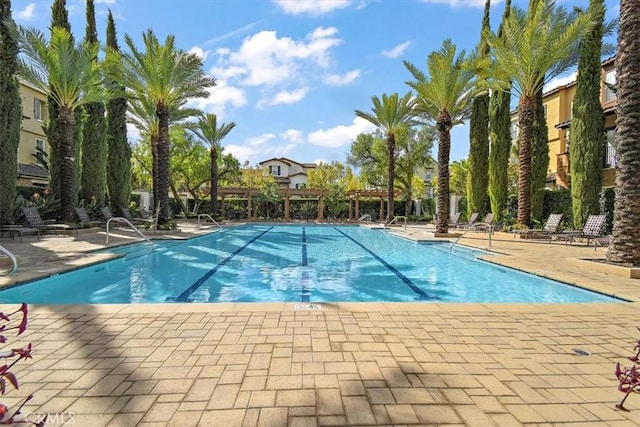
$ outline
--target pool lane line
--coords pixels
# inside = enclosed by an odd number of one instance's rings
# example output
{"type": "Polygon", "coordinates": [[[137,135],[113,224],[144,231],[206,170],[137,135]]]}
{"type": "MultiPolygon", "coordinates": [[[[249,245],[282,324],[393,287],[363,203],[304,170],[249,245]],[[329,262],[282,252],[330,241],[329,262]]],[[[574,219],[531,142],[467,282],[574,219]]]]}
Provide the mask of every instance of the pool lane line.
{"type": "Polygon", "coordinates": [[[301,279],[301,302],[309,302],[309,290],[307,285],[309,278],[308,270],[304,267],[308,267],[307,247],[306,236],[306,232],[305,227],[302,227],[302,259],[301,264],[302,268],[301,279]]]}
{"type": "Polygon", "coordinates": [[[237,249],[220,262],[212,269],[210,270],[190,286],[177,297],[168,297],[164,300],[167,302],[188,302],[188,298],[204,283],[222,267],[242,251],[273,228],[274,227],[269,227],[268,229],[259,234],[237,249]]]}
{"type": "Polygon", "coordinates": [[[421,300],[431,300],[427,293],[426,293],[416,285],[408,278],[393,266],[387,262],[379,256],[374,252],[350,236],[346,234],[337,228],[333,228],[347,238],[355,243],[381,263],[388,269],[392,272],[399,278],[417,294],[418,294],[421,300]]]}

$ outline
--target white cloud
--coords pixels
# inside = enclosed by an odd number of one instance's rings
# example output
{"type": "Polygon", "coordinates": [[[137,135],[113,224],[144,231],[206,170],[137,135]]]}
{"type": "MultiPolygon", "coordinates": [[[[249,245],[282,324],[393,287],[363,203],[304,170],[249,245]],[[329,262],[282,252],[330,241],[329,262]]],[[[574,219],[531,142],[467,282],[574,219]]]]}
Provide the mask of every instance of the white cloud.
{"type": "Polygon", "coordinates": [[[302,131],[294,129],[289,129],[284,132],[279,133],[278,136],[284,139],[293,143],[302,143],[304,140],[302,131]]]}
{"type": "Polygon", "coordinates": [[[305,14],[317,16],[331,12],[335,10],[347,7],[351,4],[351,0],[273,0],[274,3],[285,13],[294,15],[305,14]]]}
{"type": "Polygon", "coordinates": [[[139,130],[132,124],[127,122],[126,126],[127,134],[127,138],[130,143],[136,143],[140,141],[141,136],[139,130]]]}
{"type": "Polygon", "coordinates": [[[353,121],[352,124],[347,126],[341,125],[328,129],[322,129],[312,132],[308,136],[308,140],[310,144],[333,148],[346,146],[356,139],[357,135],[361,133],[369,133],[375,131],[375,126],[369,122],[357,116],[353,121]]]}
{"type": "Polygon", "coordinates": [[[360,73],[360,69],[356,69],[348,72],[342,75],[336,74],[330,74],[323,77],[323,82],[328,85],[333,86],[344,86],[349,84],[359,77],[360,73]]]}
{"type": "Polygon", "coordinates": [[[36,6],[35,3],[28,3],[23,10],[17,12],[17,18],[24,21],[29,21],[33,19],[35,15],[36,6]]]}
{"type": "Polygon", "coordinates": [[[244,90],[239,88],[227,85],[227,82],[223,80],[217,80],[217,85],[211,88],[208,88],[209,96],[208,98],[198,98],[191,101],[190,105],[209,113],[213,113],[219,116],[219,118],[223,120],[229,106],[237,108],[242,107],[248,103],[244,90]]]}
{"type": "Polygon", "coordinates": [[[268,106],[273,106],[281,104],[292,104],[298,102],[303,99],[306,95],[308,91],[308,87],[304,87],[294,91],[288,91],[284,90],[279,92],[274,96],[270,99],[263,99],[258,102],[257,107],[260,108],[264,108],[268,106]]]}
{"type": "Polygon", "coordinates": [[[390,58],[396,58],[403,54],[404,52],[412,43],[411,41],[407,41],[405,42],[400,44],[390,49],[382,51],[382,55],[387,57],[390,58]]]}
{"type": "MultiPolygon", "coordinates": [[[[486,0],[421,0],[426,3],[441,4],[448,5],[452,7],[478,7],[476,8],[484,7],[486,0]]],[[[491,6],[501,3],[501,0],[493,0],[491,6]]]]}
{"type": "Polygon", "coordinates": [[[543,91],[546,92],[556,88],[576,81],[577,77],[577,71],[569,74],[565,74],[560,76],[558,76],[552,79],[544,85],[543,91]]]}
{"type": "Polygon", "coordinates": [[[276,134],[268,133],[249,138],[245,140],[244,144],[239,145],[231,144],[224,147],[225,152],[231,153],[243,163],[246,161],[253,165],[273,157],[278,157],[287,156],[298,144],[293,142],[285,145],[276,140],[276,134]]]}
{"type": "Polygon", "coordinates": [[[206,60],[210,52],[209,50],[203,50],[201,47],[197,46],[193,46],[192,48],[188,50],[188,53],[194,54],[201,58],[203,62],[206,60]]]}

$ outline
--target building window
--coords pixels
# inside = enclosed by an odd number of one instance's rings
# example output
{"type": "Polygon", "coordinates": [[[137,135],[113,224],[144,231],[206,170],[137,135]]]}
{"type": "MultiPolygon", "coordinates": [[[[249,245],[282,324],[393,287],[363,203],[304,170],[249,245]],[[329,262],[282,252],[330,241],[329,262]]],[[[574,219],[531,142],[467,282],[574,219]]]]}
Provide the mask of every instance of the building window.
{"type": "Polygon", "coordinates": [[[565,134],[565,153],[569,153],[570,149],[570,129],[566,129],[565,134]]]}
{"type": "Polygon", "coordinates": [[[616,70],[612,70],[605,73],[604,84],[605,82],[604,89],[604,101],[605,103],[613,101],[616,99],[616,94],[614,90],[616,82],[616,70]]]}
{"type": "Polygon", "coordinates": [[[512,121],[511,124],[511,139],[512,141],[516,141],[518,137],[519,131],[519,129],[517,121],[512,121]]]}
{"type": "Polygon", "coordinates": [[[34,97],[34,117],[36,120],[43,121],[43,116],[44,118],[43,111],[44,105],[43,101],[36,97],[34,97]]]}
{"type": "Polygon", "coordinates": [[[35,159],[36,163],[42,165],[46,167],[47,165],[47,155],[45,141],[40,138],[35,138],[35,153],[32,155],[35,159]]]}
{"type": "Polygon", "coordinates": [[[272,166],[274,165],[270,166],[270,171],[271,175],[276,176],[280,176],[281,168],[281,166],[272,166]]]}
{"type": "Polygon", "coordinates": [[[296,183],[295,186],[296,189],[302,189],[306,188],[306,184],[304,183],[296,183]]]}
{"type": "Polygon", "coordinates": [[[615,168],[617,159],[616,150],[616,129],[610,129],[606,131],[606,143],[604,163],[604,168],[615,168]]]}

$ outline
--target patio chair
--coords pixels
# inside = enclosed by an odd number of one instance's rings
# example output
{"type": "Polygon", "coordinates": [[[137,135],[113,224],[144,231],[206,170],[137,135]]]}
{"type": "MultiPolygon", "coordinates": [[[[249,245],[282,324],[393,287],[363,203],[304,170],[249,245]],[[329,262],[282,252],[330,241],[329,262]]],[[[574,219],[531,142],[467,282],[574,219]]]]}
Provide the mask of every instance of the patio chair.
{"type": "Polygon", "coordinates": [[[0,239],[4,234],[8,234],[14,240],[17,233],[20,239],[20,242],[23,242],[23,238],[24,234],[36,234],[38,241],[40,238],[40,229],[36,228],[28,227],[16,224],[6,224],[0,226],[0,239]]]}
{"type": "Polygon", "coordinates": [[[470,226],[471,229],[475,231],[488,231],[492,229],[493,225],[494,216],[493,213],[487,213],[487,214],[484,219],[481,223],[474,224],[470,226]]]}
{"type": "Polygon", "coordinates": [[[586,239],[587,246],[593,240],[601,237],[604,229],[605,221],[605,214],[600,215],[589,215],[582,230],[566,230],[560,233],[554,233],[551,237],[557,240],[564,240],[566,244],[572,243],[577,239],[586,239]]]}
{"type": "Polygon", "coordinates": [[[105,221],[101,220],[91,220],[89,216],[84,207],[77,207],[74,208],[79,219],[81,227],[106,226],[105,225],[105,221]]]}
{"type": "MultiPolygon", "coordinates": [[[[451,218],[448,227],[451,228],[458,228],[459,224],[459,220],[461,215],[461,212],[456,212],[451,218]]],[[[434,217],[434,223],[436,220],[435,215],[434,217]]]]}
{"type": "MultiPolygon", "coordinates": [[[[67,224],[59,223],[52,223],[43,221],[36,207],[23,207],[22,211],[28,223],[30,228],[34,228],[38,229],[41,234],[48,232],[53,232],[57,234],[62,231],[66,231],[75,230],[67,224]]],[[[76,230],[77,235],[77,229],[76,230]]]]}
{"type": "Polygon", "coordinates": [[[478,212],[473,212],[466,223],[460,223],[458,228],[462,228],[467,229],[471,228],[476,221],[477,221],[479,214],[478,212]]]}
{"type": "Polygon", "coordinates": [[[112,218],[114,217],[110,208],[105,206],[106,207],[101,208],[101,212],[104,219],[107,221],[112,218]]]}
{"type": "Polygon", "coordinates": [[[124,218],[131,222],[132,224],[137,225],[144,225],[142,224],[152,225],[156,222],[152,219],[134,218],[132,215],[129,209],[127,208],[122,208],[121,210],[124,218]]]}
{"type": "Polygon", "coordinates": [[[563,214],[561,213],[553,214],[552,212],[547,219],[542,228],[538,229],[516,229],[512,230],[515,239],[517,234],[524,235],[526,239],[530,234],[533,236],[537,235],[541,235],[545,237],[548,237],[554,234],[557,234],[562,220],[563,214]]]}

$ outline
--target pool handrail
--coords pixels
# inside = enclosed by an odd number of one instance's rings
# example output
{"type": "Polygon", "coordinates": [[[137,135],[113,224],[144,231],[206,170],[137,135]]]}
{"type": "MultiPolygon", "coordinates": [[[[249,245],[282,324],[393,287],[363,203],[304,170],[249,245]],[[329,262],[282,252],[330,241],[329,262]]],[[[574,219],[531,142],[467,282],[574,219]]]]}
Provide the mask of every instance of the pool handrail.
{"type": "Polygon", "coordinates": [[[198,219],[197,225],[197,229],[200,229],[201,227],[201,223],[200,221],[202,216],[209,218],[218,228],[222,229],[221,225],[210,215],[205,213],[201,213],[203,214],[198,214],[198,216],[197,221],[198,219]]]}
{"type": "Polygon", "coordinates": [[[0,245],[0,252],[4,253],[8,257],[11,259],[12,263],[12,268],[6,273],[4,273],[0,274],[0,276],[9,276],[13,274],[18,268],[18,262],[16,257],[12,252],[0,245]]]}
{"type": "Polygon", "coordinates": [[[474,223],[472,227],[470,227],[463,232],[450,246],[450,250],[453,250],[454,246],[470,231],[475,231],[474,227],[480,225],[486,226],[488,230],[488,246],[492,248],[492,240],[493,224],[485,222],[477,222],[479,223],[474,223]]]}
{"type": "Polygon", "coordinates": [[[370,214],[363,214],[358,220],[359,223],[361,223],[367,220],[367,223],[371,223],[372,219],[372,218],[370,214]]]}
{"type": "Polygon", "coordinates": [[[390,227],[393,223],[398,221],[399,219],[403,219],[404,221],[404,230],[408,229],[407,228],[407,217],[405,216],[396,216],[387,224],[385,224],[385,228],[390,227]]]}
{"type": "Polygon", "coordinates": [[[146,241],[151,245],[153,245],[153,244],[138,228],[133,225],[130,221],[123,217],[112,217],[107,220],[106,229],[106,240],[105,244],[108,245],[109,241],[109,227],[111,222],[113,221],[120,222],[124,222],[128,224],[132,229],[146,241]]]}

